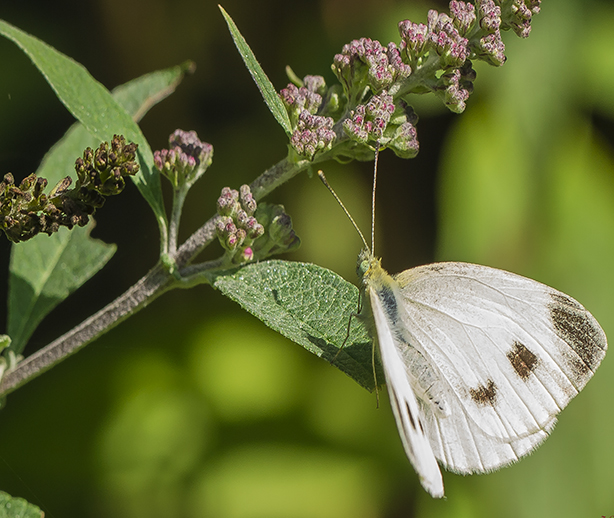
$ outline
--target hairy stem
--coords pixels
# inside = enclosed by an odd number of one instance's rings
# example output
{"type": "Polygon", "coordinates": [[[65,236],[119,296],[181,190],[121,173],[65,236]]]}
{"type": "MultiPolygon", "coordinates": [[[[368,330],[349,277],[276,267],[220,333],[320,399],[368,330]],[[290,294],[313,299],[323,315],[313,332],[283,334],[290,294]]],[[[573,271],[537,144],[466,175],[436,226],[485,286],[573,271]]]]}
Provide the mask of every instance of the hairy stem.
{"type": "Polygon", "coordinates": [[[4,396],[18,388],[50,368],[109,330],[131,315],[143,308],[163,293],[172,288],[176,281],[161,264],[157,265],[132,287],[114,301],[90,317],[73,329],[17,364],[15,368],[7,372],[0,382],[0,395],[4,396]]]}

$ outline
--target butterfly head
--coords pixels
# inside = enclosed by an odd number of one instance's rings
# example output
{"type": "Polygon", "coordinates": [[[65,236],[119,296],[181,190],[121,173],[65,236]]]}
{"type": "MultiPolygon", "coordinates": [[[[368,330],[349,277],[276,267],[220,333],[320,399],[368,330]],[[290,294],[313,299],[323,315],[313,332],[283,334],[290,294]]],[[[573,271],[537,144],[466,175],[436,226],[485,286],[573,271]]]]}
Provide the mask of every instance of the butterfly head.
{"type": "Polygon", "coordinates": [[[374,257],[371,251],[365,248],[359,253],[357,264],[357,275],[362,281],[362,283],[366,285],[376,272],[382,271],[381,264],[381,259],[374,257]]]}

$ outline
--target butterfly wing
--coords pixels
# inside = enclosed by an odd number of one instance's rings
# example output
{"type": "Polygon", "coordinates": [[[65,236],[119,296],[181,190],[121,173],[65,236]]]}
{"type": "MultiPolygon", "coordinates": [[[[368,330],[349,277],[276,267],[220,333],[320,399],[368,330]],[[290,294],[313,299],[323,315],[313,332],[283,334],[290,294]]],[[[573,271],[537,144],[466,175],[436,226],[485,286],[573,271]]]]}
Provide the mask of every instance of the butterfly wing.
{"type": "Polygon", "coordinates": [[[438,263],[408,270],[395,277],[398,285],[404,336],[397,344],[412,344],[398,350],[406,369],[424,415],[424,422],[435,456],[450,469],[465,473],[489,471],[506,465],[531,451],[547,437],[556,420],[556,416],[585,385],[601,362],[607,348],[606,336],[592,315],[574,299],[545,285],[502,270],[463,263],[438,263]]]}
{"type": "Polygon", "coordinates": [[[383,287],[379,290],[367,289],[376,328],[379,347],[391,404],[401,438],[407,455],[419,476],[422,485],[433,497],[440,498],[444,496],[442,475],[428,438],[425,434],[425,430],[419,406],[407,376],[403,362],[399,355],[399,350],[394,341],[392,325],[388,318],[389,312],[385,306],[389,297],[380,298],[377,294],[386,293],[387,288],[383,287]]]}

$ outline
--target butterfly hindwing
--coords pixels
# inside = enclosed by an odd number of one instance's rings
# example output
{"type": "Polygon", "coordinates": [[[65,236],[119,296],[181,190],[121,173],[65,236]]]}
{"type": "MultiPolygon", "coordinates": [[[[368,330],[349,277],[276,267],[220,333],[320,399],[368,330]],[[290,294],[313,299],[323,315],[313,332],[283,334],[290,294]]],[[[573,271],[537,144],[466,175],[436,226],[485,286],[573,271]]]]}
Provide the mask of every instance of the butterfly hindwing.
{"type": "Polygon", "coordinates": [[[485,434],[477,424],[469,418],[460,401],[457,400],[451,405],[454,417],[443,419],[437,418],[433,413],[425,415],[425,425],[435,456],[448,470],[464,474],[488,472],[500,468],[518,460],[533,450],[547,438],[556,421],[554,418],[543,430],[519,439],[509,441],[503,441],[498,438],[485,434]]]}

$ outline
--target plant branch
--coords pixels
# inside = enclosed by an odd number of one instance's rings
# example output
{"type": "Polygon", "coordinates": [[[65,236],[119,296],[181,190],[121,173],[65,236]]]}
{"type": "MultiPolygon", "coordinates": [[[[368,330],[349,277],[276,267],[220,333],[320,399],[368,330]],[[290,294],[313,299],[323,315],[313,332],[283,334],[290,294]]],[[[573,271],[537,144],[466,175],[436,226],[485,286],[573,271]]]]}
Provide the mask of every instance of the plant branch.
{"type": "MultiPolygon", "coordinates": [[[[472,3],[450,2],[452,18],[446,14],[429,11],[428,25],[404,21],[399,24],[402,41],[399,48],[394,44],[384,47],[379,42],[363,38],[344,46],[342,53],[335,56],[333,70],[342,84],[348,101],[339,119],[315,114],[323,100],[318,91],[325,86],[323,78],[309,75],[301,89],[291,85],[279,93],[290,113],[294,131],[290,139],[290,158],[283,159],[259,176],[250,186],[252,198],[259,200],[288,180],[317,163],[336,157],[364,160],[373,158],[373,145],[389,147],[401,158],[412,158],[418,150],[415,128],[402,103],[396,109],[395,99],[410,93],[436,93],[452,111],[459,113],[465,109],[465,102],[472,90],[475,74],[469,57],[501,66],[505,61],[504,49],[499,30],[512,28],[519,36],[527,37],[530,31],[531,16],[538,13],[540,0],[533,0],[530,9],[507,11],[502,19],[500,2],[486,2],[476,11],[472,3]],[[357,105],[369,90],[374,93],[366,105],[357,105]]],[[[177,278],[160,262],[123,295],[75,328],[18,364],[6,373],[0,384],[0,396],[6,395],[75,352],[145,306],[166,291],[176,287],[187,287],[207,280],[213,270],[222,271],[228,267],[222,261],[190,265],[197,255],[215,239],[218,216],[213,216],[175,251],[180,210],[183,199],[179,196],[172,217],[169,242],[165,218],[157,215],[162,233],[162,257],[171,260],[186,279],[177,278]],[[168,242],[171,247],[167,257],[164,248],[168,242]]],[[[188,162],[182,163],[181,172],[197,175],[190,180],[195,181],[211,162],[212,147],[200,142],[194,133],[178,131],[168,140],[171,144],[196,146],[202,155],[198,164],[205,164],[197,173],[188,162]]],[[[261,89],[270,87],[268,80],[256,74],[254,78],[261,89]]],[[[254,59],[246,63],[252,74],[257,64],[254,59]]],[[[331,107],[338,101],[337,94],[331,89],[331,107]]],[[[167,162],[159,154],[160,168],[167,162]]],[[[264,98],[280,100],[273,94],[264,98]]],[[[185,159],[181,153],[174,159],[185,159]]],[[[233,35],[239,31],[233,26],[233,35]]]]}
{"type": "Polygon", "coordinates": [[[13,369],[7,372],[0,383],[0,395],[4,396],[18,388],[63,360],[147,305],[163,293],[173,288],[177,282],[165,268],[158,264],[133,286],[114,301],[84,321],[76,327],[22,361],[13,369]]]}
{"type": "MultiPolygon", "coordinates": [[[[219,261],[212,261],[198,266],[195,270],[188,268],[183,271],[193,277],[187,284],[177,280],[161,263],[155,266],[133,286],[115,300],[71,330],[20,362],[12,369],[6,372],[0,383],[0,397],[5,396],[52,367],[111,329],[130,316],[142,309],[165,292],[177,287],[187,287],[207,281],[205,276],[194,277],[193,273],[217,269],[223,266],[219,261]]],[[[280,185],[308,167],[309,163],[293,164],[285,159],[267,170],[252,182],[251,187],[255,197],[260,198],[271,192],[280,185]]],[[[211,218],[187,240],[171,258],[174,259],[178,268],[185,267],[207,246],[215,239],[217,215],[211,218]]]]}

